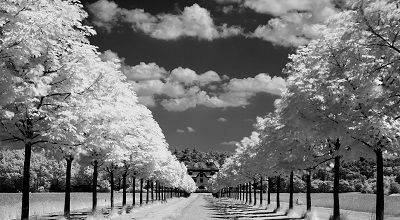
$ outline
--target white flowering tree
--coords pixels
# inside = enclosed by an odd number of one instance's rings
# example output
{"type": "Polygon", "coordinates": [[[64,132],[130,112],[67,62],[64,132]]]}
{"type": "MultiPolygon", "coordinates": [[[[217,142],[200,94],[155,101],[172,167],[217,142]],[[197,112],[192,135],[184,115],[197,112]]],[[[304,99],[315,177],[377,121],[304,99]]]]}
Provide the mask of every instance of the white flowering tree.
{"type": "MultiPolygon", "coordinates": [[[[304,109],[301,114],[295,114],[305,126],[309,125],[317,129],[319,136],[334,145],[335,165],[340,159],[349,160],[357,159],[361,156],[365,158],[376,158],[377,164],[377,194],[376,219],[383,219],[384,212],[383,175],[383,167],[382,152],[399,152],[398,144],[399,136],[399,113],[398,104],[400,96],[398,95],[399,81],[397,71],[399,64],[399,49],[398,45],[399,19],[400,12],[396,1],[385,0],[372,0],[370,1],[358,1],[348,6],[350,9],[332,17],[326,26],[322,28],[322,34],[320,39],[313,41],[307,46],[299,49],[296,54],[291,57],[292,61],[288,66],[289,78],[297,92],[301,93],[304,98],[302,104],[297,106],[296,109],[304,109]]],[[[338,206],[334,211],[334,220],[339,218],[338,206]]]]}
{"type": "Polygon", "coordinates": [[[14,1],[8,0],[0,2],[0,27],[1,31],[0,38],[0,89],[0,131],[1,141],[12,141],[24,143],[25,152],[22,209],[21,219],[29,218],[29,180],[30,160],[32,148],[43,145],[49,142],[48,132],[51,124],[58,120],[59,111],[64,111],[70,107],[68,103],[73,102],[91,86],[97,76],[79,70],[82,66],[81,59],[86,50],[94,50],[85,37],[95,33],[92,29],[86,26],[82,25],[81,21],[87,16],[81,5],[75,1],[71,0],[63,1],[59,0],[53,1],[44,0],[40,1],[14,1]]]}

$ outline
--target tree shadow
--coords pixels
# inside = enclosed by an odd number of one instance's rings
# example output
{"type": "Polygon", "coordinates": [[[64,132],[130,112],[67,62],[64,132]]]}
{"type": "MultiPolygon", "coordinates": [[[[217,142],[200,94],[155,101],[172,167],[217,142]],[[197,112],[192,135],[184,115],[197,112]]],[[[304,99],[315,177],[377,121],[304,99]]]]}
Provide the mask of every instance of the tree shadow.
{"type": "Polygon", "coordinates": [[[207,202],[209,202],[205,206],[206,209],[211,210],[211,218],[220,219],[259,219],[294,220],[303,219],[299,218],[288,217],[285,213],[277,212],[277,210],[268,211],[261,207],[255,207],[250,205],[244,204],[239,204],[232,200],[226,199],[206,198],[207,202]]]}

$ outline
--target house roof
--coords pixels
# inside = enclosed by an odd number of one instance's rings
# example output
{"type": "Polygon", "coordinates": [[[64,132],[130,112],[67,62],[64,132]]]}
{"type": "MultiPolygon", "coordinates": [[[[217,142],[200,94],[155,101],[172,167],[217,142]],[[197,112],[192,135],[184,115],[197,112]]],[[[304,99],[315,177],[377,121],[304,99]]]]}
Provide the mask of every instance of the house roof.
{"type": "Polygon", "coordinates": [[[187,170],[190,171],[219,171],[215,164],[212,162],[199,162],[195,163],[191,163],[187,164],[187,170]]]}

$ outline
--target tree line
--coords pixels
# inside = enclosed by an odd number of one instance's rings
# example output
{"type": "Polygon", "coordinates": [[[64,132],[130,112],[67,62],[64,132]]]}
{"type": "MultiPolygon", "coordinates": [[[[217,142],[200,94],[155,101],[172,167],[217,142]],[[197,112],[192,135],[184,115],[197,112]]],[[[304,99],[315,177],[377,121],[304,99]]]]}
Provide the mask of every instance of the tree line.
{"type": "Polygon", "coordinates": [[[11,146],[23,148],[22,197],[21,219],[29,219],[29,194],[33,175],[39,175],[35,184],[40,185],[44,178],[40,172],[32,172],[39,156],[34,153],[43,150],[50,151],[59,164],[65,171],[65,197],[64,214],[66,218],[70,219],[70,195],[74,162],[87,164],[92,174],[92,211],[97,212],[97,187],[100,173],[105,172],[109,175],[111,198],[113,198],[114,177],[120,174],[122,178],[123,200],[126,200],[126,185],[128,180],[135,184],[138,180],[143,186],[143,181],[159,189],[169,188],[188,193],[193,192],[197,186],[188,175],[185,165],[177,160],[168,149],[168,145],[160,127],[153,117],[150,110],[138,103],[138,99],[126,77],[119,69],[121,64],[119,60],[103,61],[96,47],[90,44],[88,37],[95,34],[93,28],[82,23],[87,16],[80,1],[72,0],[19,1],[6,0],[0,3],[0,142],[11,146]]]}
{"type": "Polygon", "coordinates": [[[227,158],[232,155],[232,153],[227,151],[223,152],[215,151],[203,152],[194,148],[191,150],[187,148],[183,150],[175,149],[171,152],[179,161],[184,163],[186,164],[190,163],[207,162],[213,162],[218,168],[222,166],[227,158]]]}
{"type": "MultiPolygon", "coordinates": [[[[331,177],[333,182],[333,208],[332,219],[337,220],[341,219],[339,197],[341,177],[341,168],[344,162],[359,161],[361,157],[374,162],[374,185],[373,189],[376,193],[376,220],[384,220],[384,197],[385,193],[384,162],[386,158],[397,157],[400,152],[400,78],[399,74],[400,64],[400,10],[397,0],[356,0],[343,2],[338,7],[339,13],[333,15],[317,28],[318,38],[311,40],[307,45],[299,47],[294,54],[289,56],[290,60],[283,71],[287,76],[287,85],[279,99],[275,101],[275,110],[262,117],[258,117],[252,135],[241,140],[234,155],[227,159],[221,170],[213,180],[216,191],[223,189],[224,194],[229,189],[240,190],[244,187],[252,187],[254,182],[265,181],[276,184],[277,192],[279,192],[282,178],[289,178],[290,198],[289,207],[293,208],[293,191],[294,177],[299,172],[306,176],[307,210],[311,211],[311,178],[317,167],[328,162],[333,173],[331,177]]],[[[279,207],[279,193],[276,200],[279,207]]]]}

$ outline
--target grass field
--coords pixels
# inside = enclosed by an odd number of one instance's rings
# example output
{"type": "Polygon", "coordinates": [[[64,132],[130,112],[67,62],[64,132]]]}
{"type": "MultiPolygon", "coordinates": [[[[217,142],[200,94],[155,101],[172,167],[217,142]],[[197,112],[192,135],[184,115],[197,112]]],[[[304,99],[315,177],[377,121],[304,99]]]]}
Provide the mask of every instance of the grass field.
{"type": "MultiPolygon", "coordinates": [[[[63,212],[64,206],[64,193],[30,193],[30,216],[40,216],[51,213],[63,212]]],[[[0,220],[14,219],[18,219],[20,217],[21,207],[21,203],[22,193],[0,193],[0,220]]],[[[91,193],[71,193],[71,210],[77,210],[91,208],[92,201],[92,197],[91,193]]],[[[110,193],[97,193],[98,201],[98,206],[110,206],[110,193]]],[[[114,204],[122,204],[122,193],[114,193],[114,204]]],[[[132,202],[132,194],[128,192],[127,197],[127,203],[129,206],[132,202]]],[[[136,193],[135,197],[137,205],[139,202],[139,193],[136,193]]],[[[146,197],[146,193],[143,193],[143,200],[145,201],[146,197]]]]}
{"type": "MultiPolygon", "coordinates": [[[[376,194],[347,193],[342,193],[339,195],[340,203],[340,208],[343,209],[362,212],[366,212],[375,213],[375,206],[376,194]]],[[[333,193],[311,193],[312,206],[320,207],[333,208],[333,193]]],[[[385,196],[385,215],[390,215],[400,217],[400,196],[385,196]]],[[[298,199],[304,204],[306,204],[306,193],[294,193],[294,203],[298,199]]],[[[280,193],[280,201],[285,202],[289,202],[289,193],[280,193]]],[[[276,201],[276,192],[271,195],[271,201],[276,201]]],[[[267,194],[263,194],[263,200],[267,200],[267,194]]]]}

